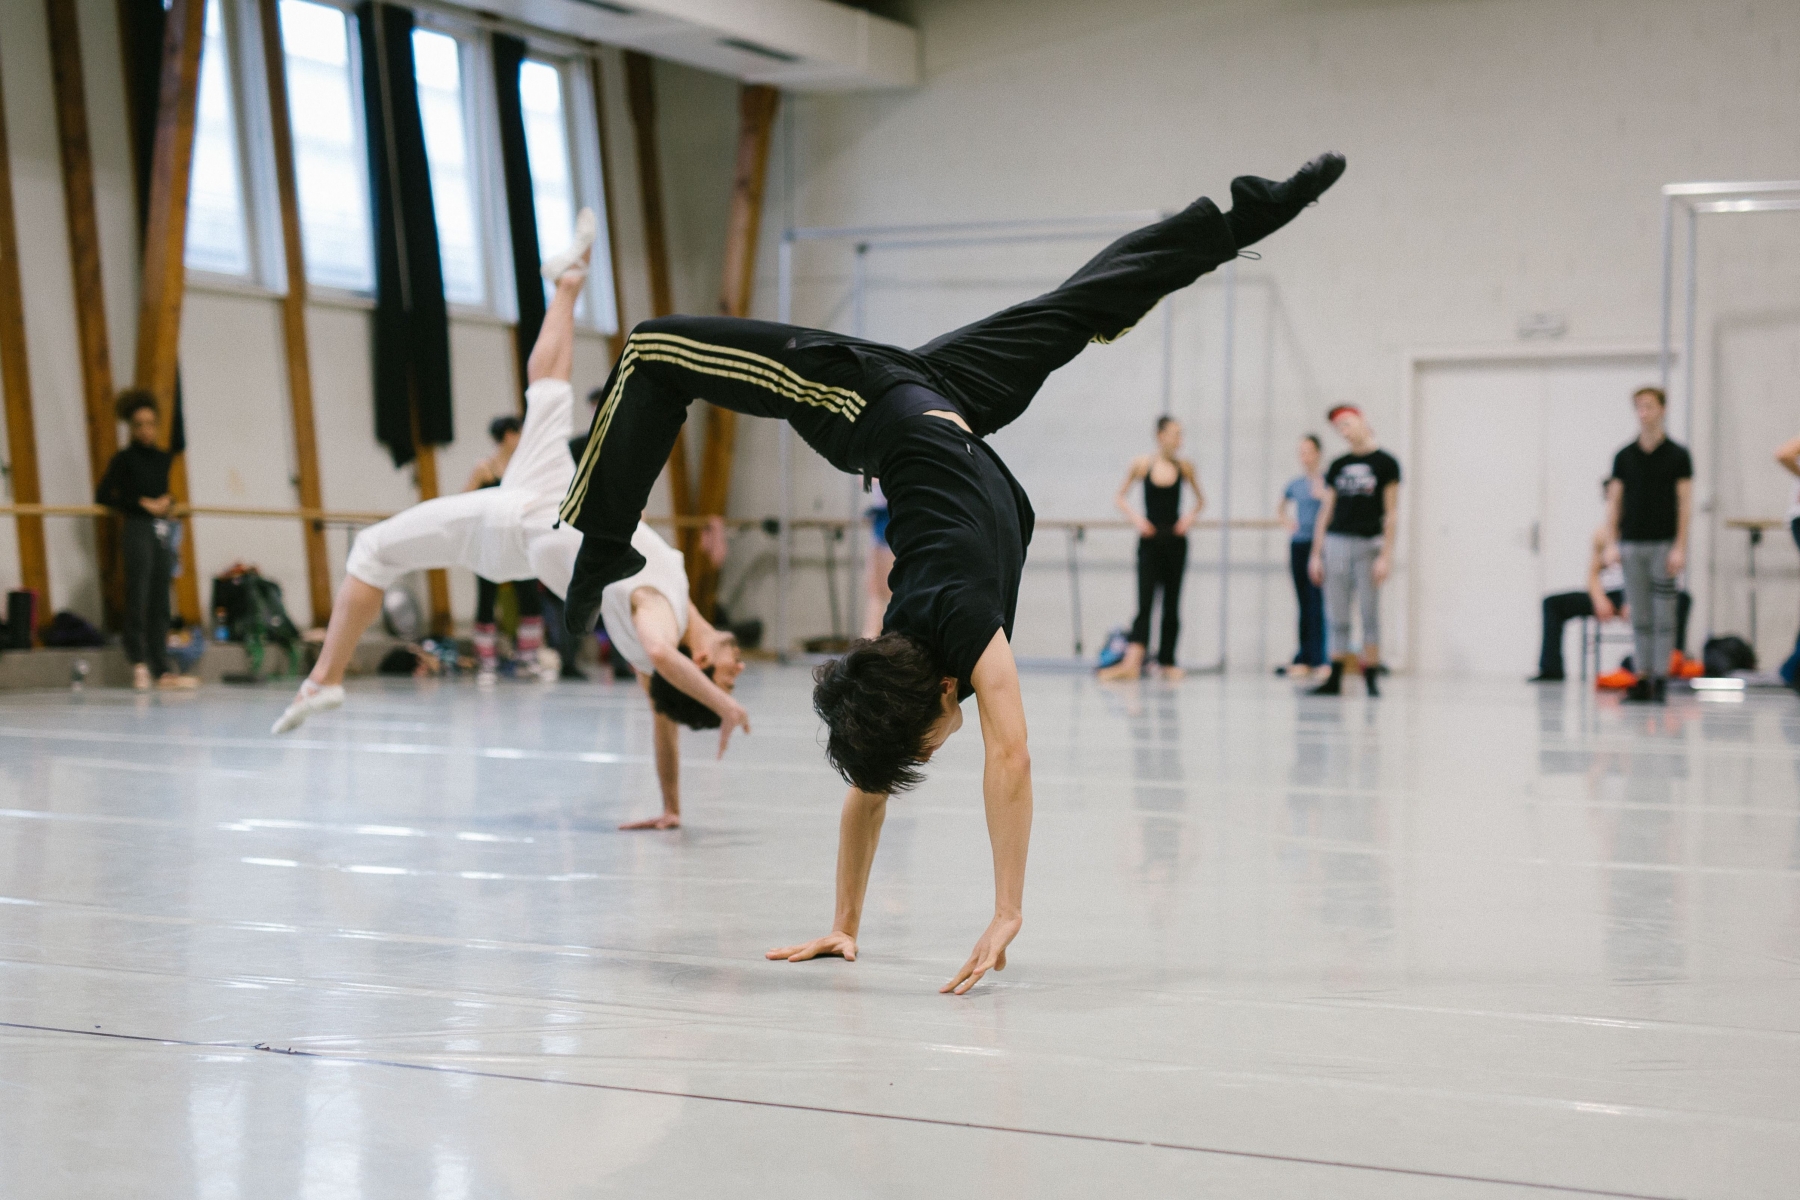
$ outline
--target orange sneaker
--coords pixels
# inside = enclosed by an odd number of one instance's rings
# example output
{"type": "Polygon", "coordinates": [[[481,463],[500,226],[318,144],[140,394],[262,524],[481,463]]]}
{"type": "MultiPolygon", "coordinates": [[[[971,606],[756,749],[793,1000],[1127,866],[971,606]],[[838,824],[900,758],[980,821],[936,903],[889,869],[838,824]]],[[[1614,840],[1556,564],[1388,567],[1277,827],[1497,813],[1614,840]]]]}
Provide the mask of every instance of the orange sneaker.
{"type": "Polygon", "coordinates": [[[1704,675],[1704,664],[1700,661],[1686,658],[1680,650],[1672,651],[1669,672],[1669,678],[1690,679],[1704,675]]]}
{"type": "Polygon", "coordinates": [[[1598,676],[1596,680],[1596,687],[1601,690],[1627,690],[1636,684],[1638,677],[1632,672],[1621,668],[1598,676]]]}

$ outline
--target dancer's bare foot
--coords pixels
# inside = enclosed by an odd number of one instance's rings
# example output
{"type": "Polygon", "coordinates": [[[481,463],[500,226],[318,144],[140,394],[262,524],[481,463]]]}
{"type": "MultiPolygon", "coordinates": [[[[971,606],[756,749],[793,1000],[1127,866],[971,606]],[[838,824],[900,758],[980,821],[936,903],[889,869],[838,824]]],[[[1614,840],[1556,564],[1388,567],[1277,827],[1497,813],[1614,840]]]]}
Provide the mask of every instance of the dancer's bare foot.
{"type": "Polygon", "coordinates": [[[667,830],[680,828],[681,823],[679,814],[665,813],[653,818],[625,823],[618,826],[621,831],[657,830],[667,830]]]}

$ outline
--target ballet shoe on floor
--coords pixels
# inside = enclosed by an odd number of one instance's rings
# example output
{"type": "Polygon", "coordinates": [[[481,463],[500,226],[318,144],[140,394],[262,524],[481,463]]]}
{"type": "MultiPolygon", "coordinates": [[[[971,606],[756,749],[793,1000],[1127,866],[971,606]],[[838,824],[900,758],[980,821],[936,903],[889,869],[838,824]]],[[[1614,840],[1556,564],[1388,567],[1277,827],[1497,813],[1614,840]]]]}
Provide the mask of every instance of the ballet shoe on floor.
{"type": "Polygon", "coordinates": [[[344,702],[345,690],[341,685],[318,685],[309,680],[304,680],[295,698],[271,728],[271,734],[280,735],[299,727],[309,717],[338,708],[344,702]]]}
{"type": "Polygon", "coordinates": [[[1305,207],[1319,198],[1344,172],[1347,160],[1341,154],[1330,152],[1319,156],[1307,163],[1288,179],[1279,182],[1248,175],[1235,178],[1231,185],[1233,207],[1225,216],[1239,251],[1264,238],[1292,220],[1305,207]]]}

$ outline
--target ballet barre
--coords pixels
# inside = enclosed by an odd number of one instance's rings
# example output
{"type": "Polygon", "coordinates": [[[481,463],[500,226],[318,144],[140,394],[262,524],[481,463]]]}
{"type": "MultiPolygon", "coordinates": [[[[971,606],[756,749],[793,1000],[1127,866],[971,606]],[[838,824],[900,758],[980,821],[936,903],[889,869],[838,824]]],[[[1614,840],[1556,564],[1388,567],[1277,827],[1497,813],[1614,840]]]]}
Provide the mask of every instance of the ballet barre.
{"type": "MultiPolygon", "coordinates": [[[[199,505],[195,506],[172,506],[166,518],[199,517],[227,517],[311,521],[319,524],[357,526],[372,524],[387,519],[392,513],[344,511],[309,508],[284,509],[228,506],[199,505]]],[[[119,513],[119,510],[99,505],[59,505],[25,504],[0,506],[0,517],[100,517],[119,513]]]]}

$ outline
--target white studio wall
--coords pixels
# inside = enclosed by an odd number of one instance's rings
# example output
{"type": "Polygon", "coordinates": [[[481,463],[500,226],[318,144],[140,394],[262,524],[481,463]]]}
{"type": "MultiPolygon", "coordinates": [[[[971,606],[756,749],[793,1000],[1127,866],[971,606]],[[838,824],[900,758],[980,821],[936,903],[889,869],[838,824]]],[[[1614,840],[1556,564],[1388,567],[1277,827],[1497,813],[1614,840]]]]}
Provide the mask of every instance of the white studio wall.
{"type": "MultiPolygon", "coordinates": [[[[1800,100],[1788,84],[1800,63],[1800,11],[1789,6],[1527,0],[1409,4],[1189,4],[1136,0],[1101,7],[1063,2],[922,3],[913,7],[925,51],[924,85],[904,93],[800,98],[795,107],[798,223],[840,225],[991,219],[1177,206],[1202,192],[1223,198],[1233,172],[1283,173],[1328,146],[1347,152],[1351,169],[1322,205],[1267,242],[1243,274],[1276,287],[1293,386],[1267,441],[1277,461],[1266,477],[1279,487],[1291,438],[1323,423],[1317,400],[1362,403],[1385,444],[1409,467],[1408,355],[1438,347],[1513,346],[1533,314],[1550,313],[1567,343],[1655,345],[1660,267],[1660,186],[1674,179],[1790,178],[1800,173],[1800,100]]],[[[1719,322],[1789,306],[1800,259],[1777,217],[1706,232],[1701,343],[1710,344],[1719,322]]],[[[1082,476],[1034,485],[1039,512],[1106,513],[1112,490],[1082,476]]],[[[1058,451],[1051,427],[1023,420],[1006,447],[1009,461],[1053,461],[1058,451]]],[[[1755,432],[1723,451],[1728,474],[1777,476],[1755,432]]],[[[1232,498],[1234,512],[1265,514],[1274,503],[1259,474],[1240,463],[1232,498]]],[[[1780,366],[1754,367],[1748,354],[1730,378],[1735,388],[1779,388],[1780,366]]],[[[1288,592],[1246,584],[1245,605],[1265,596],[1284,632],[1293,610],[1288,592]]],[[[1038,543],[1030,570],[1049,570],[1062,548],[1038,543]]],[[[1387,590],[1388,610],[1404,624],[1405,580],[1387,590]]],[[[1286,638],[1272,633],[1262,661],[1287,657],[1286,638]]],[[[1190,609],[1187,647],[1205,624],[1190,609]]],[[[824,505],[840,494],[834,482],[815,494],[824,505]]],[[[1743,554],[1734,538],[1720,570],[1743,554]]],[[[1255,637],[1234,660],[1253,661],[1255,637]]]]}

